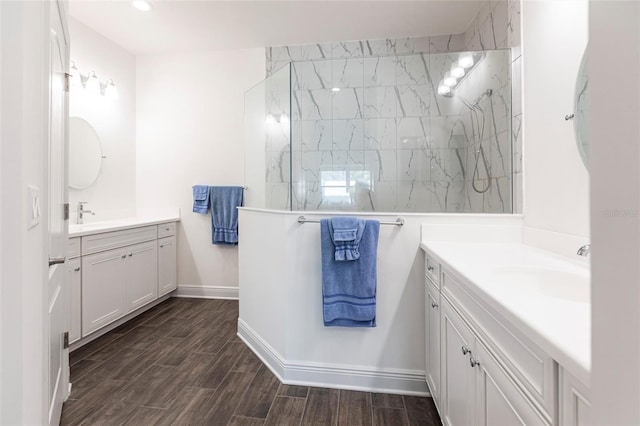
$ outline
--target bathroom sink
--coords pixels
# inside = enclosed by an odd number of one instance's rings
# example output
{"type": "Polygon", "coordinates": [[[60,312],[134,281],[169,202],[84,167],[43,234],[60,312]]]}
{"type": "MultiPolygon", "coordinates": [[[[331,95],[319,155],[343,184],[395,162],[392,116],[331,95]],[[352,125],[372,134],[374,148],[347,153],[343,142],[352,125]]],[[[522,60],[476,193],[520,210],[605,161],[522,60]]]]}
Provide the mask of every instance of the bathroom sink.
{"type": "Polygon", "coordinates": [[[114,227],[125,225],[131,221],[125,220],[111,220],[107,221],[95,222],[90,223],[80,224],[69,224],[69,233],[90,231],[114,227]]]}
{"type": "Polygon", "coordinates": [[[582,303],[590,303],[590,284],[589,273],[578,269],[566,270],[526,266],[497,267],[491,271],[489,286],[506,292],[517,293],[522,296],[543,297],[582,303]]]}

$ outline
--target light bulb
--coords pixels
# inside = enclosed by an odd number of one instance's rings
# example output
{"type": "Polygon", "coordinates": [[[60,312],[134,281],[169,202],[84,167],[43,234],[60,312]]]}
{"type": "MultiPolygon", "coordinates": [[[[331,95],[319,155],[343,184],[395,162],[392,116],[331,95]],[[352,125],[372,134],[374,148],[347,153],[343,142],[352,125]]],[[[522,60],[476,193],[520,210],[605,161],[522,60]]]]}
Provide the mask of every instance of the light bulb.
{"type": "Polygon", "coordinates": [[[465,71],[463,67],[457,66],[454,64],[452,67],[450,72],[453,77],[458,78],[458,79],[463,77],[465,75],[465,71]]]}
{"type": "Polygon", "coordinates": [[[149,11],[151,10],[153,6],[149,1],[145,0],[133,0],[132,2],[132,6],[141,11],[149,11]]]}
{"type": "Polygon", "coordinates": [[[85,84],[85,88],[89,91],[93,93],[100,94],[100,83],[94,71],[90,71],[89,75],[85,84]]]}
{"type": "Polygon", "coordinates": [[[274,116],[271,114],[267,114],[266,118],[265,119],[266,124],[272,124],[276,122],[274,116]]]}
{"type": "Polygon", "coordinates": [[[288,124],[289,122],[289,118],[287,114],[286,113],[282,113],[280,117],[280,124],[288,124]]]}
{"type": "Polygon", "coordinates": [[[447,95],[451,93],[451,89],[450,87],[443,84],[440,84],[438,87],[438,94],[443,95],[447,95]]]}
{"type": "Polygon", "coordinates": [[[444,77],[443,82],[444,85],[451,87],[455,86],[457,83],[457,79],[454,77],[448,72],[447,72],[444,77]]]}
{"type": "Polygon", "coordinates": [[[79,70],[76,65],[75,62],[71,62],[70,73],[70,75],[71,85],[80,87],[82,86],[80,74],[79,70]]]}
{"type": "Polygon", "coordinates": [[[465,68],[469,68],[473,66],[474,64],[474,60],[472,55],[470,54],[463,54],[465,55],[461,55],[458,61],[458,65],[461,67],[465,68]]]}
{"type": "Polygon", "coordinates": [[[118,99],[118,92],[113,80],[109,80],[105,88],[104,92],[104,96],[109,99],[114,100],[118,99]]]}
{"type": "Polygon", "coordinates": [[[338,87],[333,87],[331,90],[334,92],[339,92],[341,89],[338,87]]]}

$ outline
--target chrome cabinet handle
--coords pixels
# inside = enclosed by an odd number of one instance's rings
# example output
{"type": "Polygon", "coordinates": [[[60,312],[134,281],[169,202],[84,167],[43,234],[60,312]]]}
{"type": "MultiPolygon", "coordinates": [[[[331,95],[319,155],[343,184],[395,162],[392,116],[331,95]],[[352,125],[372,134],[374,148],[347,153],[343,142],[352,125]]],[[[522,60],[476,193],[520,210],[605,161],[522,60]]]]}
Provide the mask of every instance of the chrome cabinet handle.
{"type": "Polygon", "coordinates": [[[127,256],[132,257],[133,255],[133,253],[131,253],[127,256]]]}
{"type": "Polygon", "coordinates": [[[125,254],[121,256],[124,260],[126,258],[126,254],[125,254]]]}
{"type": "Polygon", "coordinates": [[[438,304],[434,302],[431,303],[432,308],[437,308],[438,306],[438,304]]]}
{"type": "Polygon", "coordinates": [[[80,271],[80,267],[77,267],[73,270],[76,272],[80,271]]]}
{"type": "Polygon", "coordinates": [[[434,267],[432,266],[428,266],[427,269],[428,271],[432,272],[434,269],[434,267]]]}
{"type": "Polygon", "coordinates": [[[51,258],[51,256],[48,261],[48,263],[49,267],[57,264],[61,264],[65,263],[66,259],[66,257],[55,257],[51,258]]]}
{"type": "Polygon", "coordinates": [[[466,346],[462,346],[461,351],[462,349],[462,354],[465,355],[468,353],[471,353],[471,350],[466,346]]]}
{"type": "Polygon", "coordinates": [[[472,368],[477,366],[480,365],[480,361],[476,359],[472,356],[470,358],[470,365],[472,368]]]}
{"type": "Polygon", "coordinates": [[[166,231],[170,231],[170,228],[165,228],[166,231]]]}

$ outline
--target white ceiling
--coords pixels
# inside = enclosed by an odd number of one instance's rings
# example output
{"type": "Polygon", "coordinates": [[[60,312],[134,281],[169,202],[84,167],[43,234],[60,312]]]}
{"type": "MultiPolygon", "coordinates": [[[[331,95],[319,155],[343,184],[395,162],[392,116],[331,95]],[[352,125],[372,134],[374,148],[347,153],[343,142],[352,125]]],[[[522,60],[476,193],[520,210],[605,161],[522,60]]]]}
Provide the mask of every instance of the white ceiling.
{"type": "Polygon", "coordinates": [[[257,47],[352,40],[411,37],[465,32],[484,1],[449,0],[445,1],[310,1],[300,0],[278,1],[151,0],[154,6],[151,12],[142,12],[133,8],[128,0],[70,0],[71,16],[135,54],[251,48],[257,47]]]}

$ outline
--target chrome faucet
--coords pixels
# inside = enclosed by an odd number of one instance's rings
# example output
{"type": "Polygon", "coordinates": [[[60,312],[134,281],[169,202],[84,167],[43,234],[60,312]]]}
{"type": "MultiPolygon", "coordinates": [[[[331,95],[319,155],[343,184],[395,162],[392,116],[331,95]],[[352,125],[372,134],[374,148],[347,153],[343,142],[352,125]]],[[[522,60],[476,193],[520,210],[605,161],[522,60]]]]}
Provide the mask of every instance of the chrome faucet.
{"type": "Polygon", "coordinates": [[[579,248],[577,252],[577,255],[583,256],[585,257],[589,255],[591,251],[591,247],[590,243],[579,248]]]}
{"type": "Polygon", "coordinates": [[[77,209],[77,224],[83,224],[83,215],[89,213],[92,215],[96,215],[94,211],[84,209],[84,204],[87,204],[87,202],[78,202],[77,209]]]}

